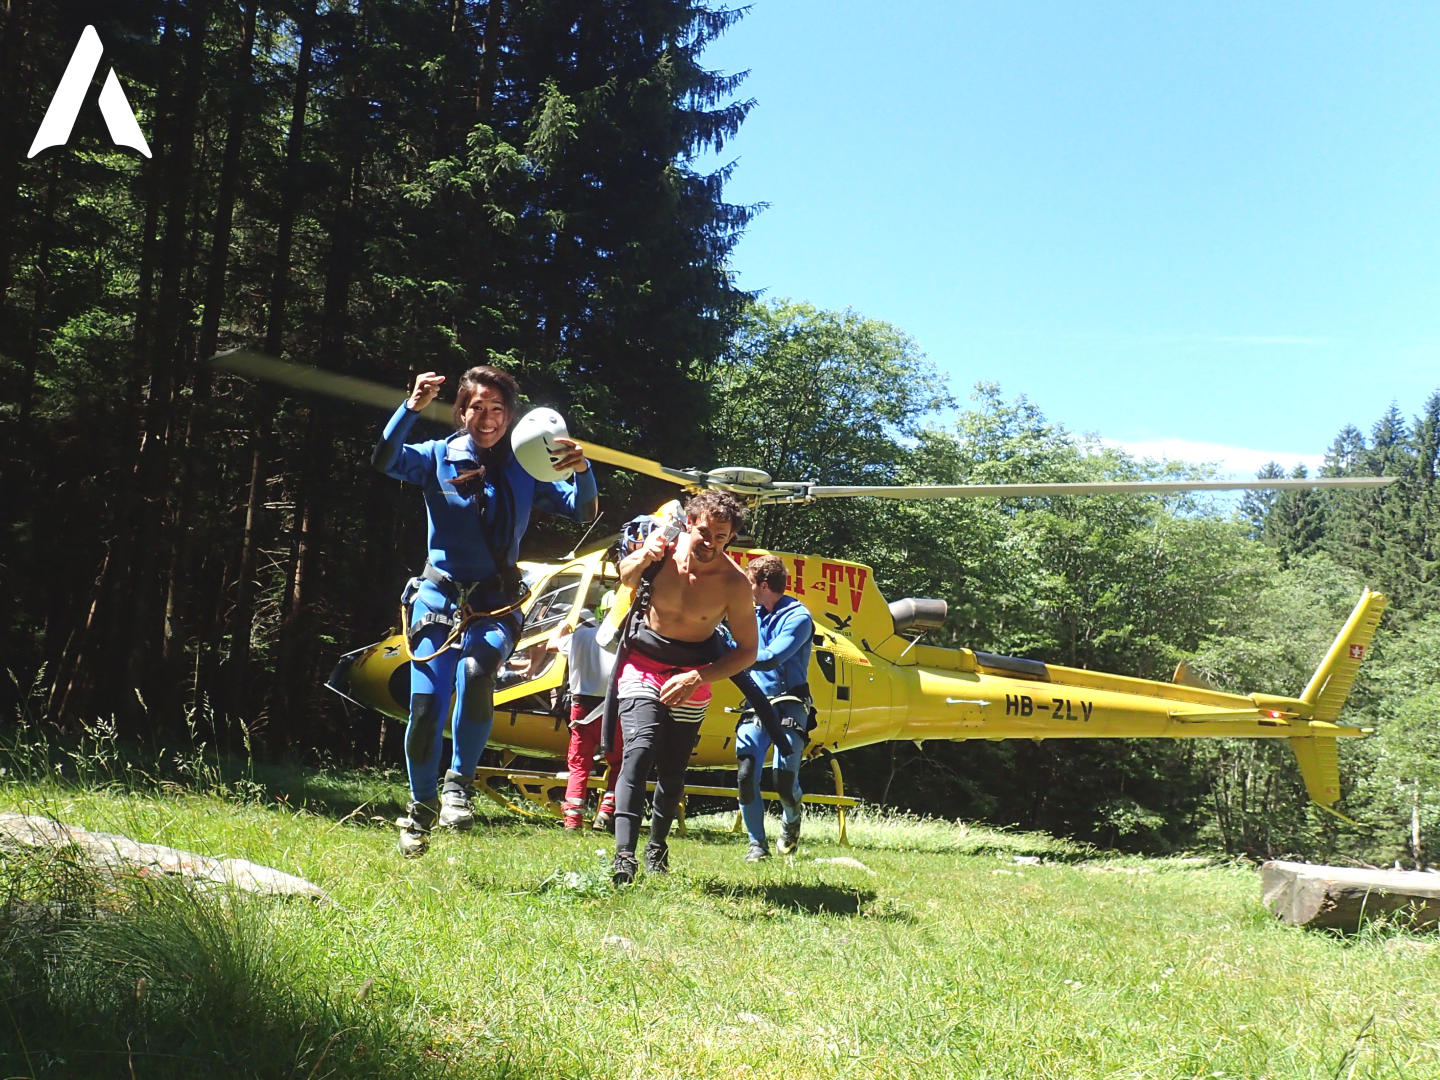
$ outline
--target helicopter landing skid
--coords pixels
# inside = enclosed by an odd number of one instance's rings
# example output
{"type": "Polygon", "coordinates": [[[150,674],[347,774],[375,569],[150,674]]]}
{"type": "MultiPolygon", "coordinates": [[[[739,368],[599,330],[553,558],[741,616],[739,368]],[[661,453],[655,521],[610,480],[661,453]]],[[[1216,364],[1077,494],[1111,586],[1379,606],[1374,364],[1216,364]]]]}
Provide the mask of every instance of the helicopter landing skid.
{"type": "MultiPolygon", "coordinates": [[[[848,840],[846,816],[846,811],[859,805],[860,799],[844,796],[843,776],[838,761],[831,755],[827,755],[835,785],[835,795],[831,796],[822,795],[802,794],[802,802],[835,806],[837,811],[838,837],[838,845],[847,847],[851,846],[848,840]]],[[[736,833],[743,829],[743,815],[737,810],[736,817],[729,832],[736,833]]],[[[762,799],[778,801],[779,796],[776,792],[761,791],[762,799]]],[[[738,791],[731,789],[724,789],[726,793],[738,798],[738,791]]]]}
{"type": "MultiPolygon", "coordinates": [[[[507,810],[531,819],[563,818],[563,811],[556,794],[563,794],[569,773],[480,767],[476,771],[476,790],[507,810]],[[526,806],[508,797],[493,785],[502,780],[517,790],[526,806]]],[[[803,794],[802,802],[837,807],[838,845],[848,847],[846,811],[859,805],[860,799],[845,796],[842,775],[838,762],[833,757],[829,760],[836,789],[834,795],[803,794]]],[[[677,811],[676,825],[679,836],[686,836],[685,807],[689,794],[738,800],[737,788],[687,784],[677,811]]],[[[604,775],[590,777],[587,787],[592,790],[604,791],[607,781],[604,775]]],[[[761,798],[778,801],[778,793],[765,791],[761,798]]],[[[742,825],[738,811],[736,821],[730,832],[738,831],[742,825]]],[[[647,784],[647,790],[653,792],[656,786],[653,781],[647,784]]]]}
{"type": "Polygon", "coordinates": [[[561,807],[551,793],[557,790],[564,791],[564,781],[558,783],[556,774],[532,771],[479,767],[476,771],[476,790],[507,810],[528,818],[541,819],[547,816],[562,817],[561,807]],[[513,786],[527,802],[539,810],[517,804],[492,785],[498,780],[504,780],[513,786]]]}

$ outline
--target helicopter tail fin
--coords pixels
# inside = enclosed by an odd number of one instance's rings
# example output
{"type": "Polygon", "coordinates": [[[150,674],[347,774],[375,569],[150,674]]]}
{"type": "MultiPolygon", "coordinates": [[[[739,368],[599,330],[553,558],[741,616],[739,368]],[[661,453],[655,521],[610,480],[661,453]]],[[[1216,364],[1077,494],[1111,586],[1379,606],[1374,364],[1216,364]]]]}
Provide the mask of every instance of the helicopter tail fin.
{"type": "Polygon", "coordinates": [[[1334,723],[1351,689],[1386,606],[1386,597],[1382,594],[1365,589],[1355,608],[1299,698],[1314,707],[1313,719],[1334,723]]]}
{"type": "MultiPolygon", "coordinates": [[[[1366,589],[1299,699],[1314,707],[1313,719],[1332,724],[1337,721],[1363,661],[1386,605],[1386,596],[1366,589]]],[[[1297,760],[1308,794],[1315,802],[1331,810],[1341,795],[1337,737],[1313,734],[1287,739],[1297,760]]]]}

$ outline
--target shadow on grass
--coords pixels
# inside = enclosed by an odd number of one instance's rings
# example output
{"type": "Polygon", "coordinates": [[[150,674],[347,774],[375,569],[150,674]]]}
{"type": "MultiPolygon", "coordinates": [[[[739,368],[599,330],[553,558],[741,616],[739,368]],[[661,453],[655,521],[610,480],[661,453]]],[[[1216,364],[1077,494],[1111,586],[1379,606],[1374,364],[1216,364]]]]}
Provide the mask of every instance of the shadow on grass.
{"type": "MultiPolygon", "coordinates": [[[[215,798],[243,806],[285,808],[339,821],[348,819],[360,824],[390,823],[403,813],[410,797],[403,766],[349,768],[307,765],[292,761],[262,761],[208,749],[203,745],[180,751],[155,750],[114,739],[92,740],[87,731],[85,736],[34,735],[23,731],[0,733],[0,775],[31,784],[39,791],[75,788],[156,796],[188,794],[215,798]]],[[[517,815],[481,796],[476,805],[487,828],[532,828],[551,824],[549,817],[517,815]]],[[[517,804],[524,805],[523,796],[513,791],[505,793],[517,804]]]]}
{"type": "Polygon", "coordinates": [[[878,894],[872,890],[822,883],[781,882],[765,883],[736,883],[706,880],[699,882],[701,891],[708,895],[728,899],[757,901],[768,907],[814,915],[825,914],[851,916],[864,914],[878,901],[878,894]]]}
{"type": "MultiPolygon", "coordinates": [[[[320,816],[338,820],[348,818],[368,821],[373,817],[385,818],[387,825],[403,812],[410,798],[407,779],[402,768],[317,769],[290,763],[248,765],[234,759],[221,759],[218,769],[234,789],[248,781],[264,792],[259,802],[276,802],[320,816]]],[[[475,805],[482,829],[525,829],[559,827],[561,819],[542,814],[538,807],[531,807],[518,790],[502,786],[500,794],[533,813],[529,817],[509,811],[477,791],[475,805]]],[[[533,763],[515,762],[515,768],[535,767],[533,763]]]]}

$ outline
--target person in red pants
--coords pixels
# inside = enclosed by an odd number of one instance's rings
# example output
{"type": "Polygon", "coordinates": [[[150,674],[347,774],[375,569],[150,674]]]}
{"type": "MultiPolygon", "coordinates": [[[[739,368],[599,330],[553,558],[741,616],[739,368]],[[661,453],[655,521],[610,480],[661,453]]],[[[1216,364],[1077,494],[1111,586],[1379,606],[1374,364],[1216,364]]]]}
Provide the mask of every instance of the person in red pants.
{"type": "MultiPolygon", "coordinates": [[[[571,698],[570,728],[571,734],[567,756],[569,775],[563,807],[564,827],[568,830],[582,829],[589,779],[599,745],[601,730],[600,716],[606,688],[610,680],[615,654],[596,644],[597,625],[593,614],[587,609],[581,611],[579,624],[572,630],[563,624],[552,641],[553,647],[566,657],[571,698]]],[[[593,828],[598,831],[614,831],[615,785],[623,750],[617,739],[617,746],[604,758],[610,765],[607,788],[602,797],[593,828]]]]}

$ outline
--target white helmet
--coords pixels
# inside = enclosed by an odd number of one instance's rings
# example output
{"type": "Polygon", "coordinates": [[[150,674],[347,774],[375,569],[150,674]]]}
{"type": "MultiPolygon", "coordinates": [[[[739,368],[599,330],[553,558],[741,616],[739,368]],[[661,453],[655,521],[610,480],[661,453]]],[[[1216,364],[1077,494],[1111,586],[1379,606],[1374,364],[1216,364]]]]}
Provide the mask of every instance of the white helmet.
{"type": "Polygon", "coordinates": [[[537,480],[547,482],[569,479],[573,475],[574,469],[557,470],[554,463],[564,454],[564,449],[555,442],[555,438],[569,438],[564,418],[552,408],[538,408],[526,414],[516,423],[511,436],[513,452],[524,469],[537,480]]]}

